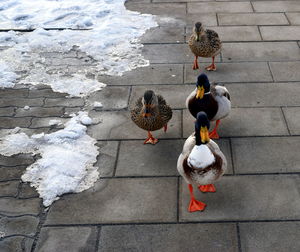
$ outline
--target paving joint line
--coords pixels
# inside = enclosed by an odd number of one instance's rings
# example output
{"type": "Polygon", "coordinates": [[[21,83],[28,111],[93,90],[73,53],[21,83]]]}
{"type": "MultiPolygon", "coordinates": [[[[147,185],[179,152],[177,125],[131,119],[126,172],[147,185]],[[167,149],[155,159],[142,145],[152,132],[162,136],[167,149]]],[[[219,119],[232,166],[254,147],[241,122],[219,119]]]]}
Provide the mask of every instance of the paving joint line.
{"type": "Polygon", "coordinates": [[[113,175],[111,176],[116,177],[116,173],[118,164],[120,151],[121,141],[118,141],[117,151],[114,165],[113,174],[113,175]]]}
{"type": "Polygon", "coordinates": [[[227,220],[205,221],[182,221],[176,222],[178,221],[158,222],[133,222],[111,223],[97,223],[75,224],[47,224],[43,226],[45,227],[85,227],[102,226],[100,227],[107,226],[123,226],[154,225],[172,225],[199,224],[224,224],[247,223],[263,223],[294,222],[300,222],[300,219],[263,219],[259,220],[227,220]]]}
{"type": "Polygon", "coordinates": [[[238,243],[238,248],[239,252],[242,252],[241,239],[240,235],[240,231],[239,222],[237,222],[236,225],[237,241],[238,243]]]}
{"type": "Polygon", "coordinates": [[[290,136],[291,135],[292,135],[289,127],[287,119],[283,110],[283,107],[279,107],[281,108],[281,112],[285,123],[286,125],[287,130],[290,136]]]}
{"type": "Polygon", "coordinates": [[[98,250],[100,245],[100,238],[101,234],[102,226],[97,226],[96,229],[97,227],[96,232],[96,237],[95,252],[99,251],[98,250]]]}

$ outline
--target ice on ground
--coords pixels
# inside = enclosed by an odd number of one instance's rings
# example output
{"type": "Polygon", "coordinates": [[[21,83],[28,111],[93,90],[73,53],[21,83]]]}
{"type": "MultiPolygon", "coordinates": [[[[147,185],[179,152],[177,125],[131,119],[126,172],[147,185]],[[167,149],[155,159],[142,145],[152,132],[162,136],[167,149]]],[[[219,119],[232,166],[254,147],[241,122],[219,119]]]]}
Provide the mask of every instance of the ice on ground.
{"type": "Polygon", "coordinates": [[[41,158],[27,168],[25,173],[22,177],[23,182],[30,182],[32,186],[36,188],[39,194],[43,199],[43,204],[47,206],[51,205],[53,201],[59,199],[59,196],[65,193],[80,192],[93,186],[99,176],[98,168],[93,166],[99,153],[96,144],[96,140],[86,134],[87,128],[85,125],[89,119],[86,112],[81,112],[73,116],[69,121],[65,123],[65,128],[56,132],[48,134],[43,133],[34,135],[30,137],[24,133],[13,133],[2,138],[0,142],[0,154],[8,156],[20,153],[25,153],[40,154],[41,158]]]}
{"type": "Polygon", "coordinates": [[[195,168],[199,168],[201,169],[206,167],[212,164],[215,160],[215,158],[208,146],[204,144],[202,144],[198,146],[196,145],[194,146],[188,158],[188,163],[195,168]]]}
{"type": "MultiPolygon", "coordinates": [[[[100,75],[121,75],[126,71],[149,65],[149,61],[143,58],[141,51],[142,45],[138,39],[150,28],[157,26],[154,16],[127,10],[124,5],[125,0],[88,0],[84,1],[78,0],[60,0],[56,1],[48,0],[33,1],[29,0],[8,0],[0,3],[0,26],[4,29],[36,29],[32,32],[22,33],[13,31],[0,33],[0,46],[8,46],[9,48],[0,52],[0,56],[14,71],[25,71],[29,72],[24,84],[36,84],[41,83],[51,85],[55,91],[68,93],[75,96],[79,94],[87,95],[91,92],[98,90],[97,81],[84,83],[75,76],[72,78],[78,81],[73,85],[68,80],[56,81],[62,76],[56,75],[55,81],[51,81],[53,76],[46,75],[45,64],[45,58],[40,52],[61,52],[61,56],[76,46],[83,52],[95,59],[94,73],[100,75]],[[65,30],[46,30],[43,28],[58,28],[69,28],[65,30]],[[89,29],[87,30],[73,30],[75,29],[89,29]],[[83,84],[82,88],[79,83],[83,84]]],[[[67,64],[63,61],[62,65],[67,64]]]]}
{"type": "Polygon", "coordinates": [[[6,64],[3,60],[0,60],[0,88],[11,88],[15,86],[15,82],[17,77],[17,75],[10,66],[6,64]]]}
{"type": "Polygon", "coordinates": [[[62,121],[57,119],[52,119],[54,120],[50,120],[49,123],[50,126],[59,125],[63,124],[62,123],[62,121]]]}
{"type": "Polygon", "coordinates": [[[100,102],[95,101],[93,105],[94,108],[102,108],[103,106],[104,105],[100,102]]]}

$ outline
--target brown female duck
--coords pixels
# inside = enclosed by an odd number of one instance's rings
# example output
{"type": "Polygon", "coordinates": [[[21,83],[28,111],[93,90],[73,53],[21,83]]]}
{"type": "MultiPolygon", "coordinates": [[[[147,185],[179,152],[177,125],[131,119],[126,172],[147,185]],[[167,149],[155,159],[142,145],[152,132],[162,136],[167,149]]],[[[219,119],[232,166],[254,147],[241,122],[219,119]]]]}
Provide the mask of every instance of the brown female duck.
{"type": "Polygon", "coordinates": [[[167,124],[172,117],[172,111],[170,107],[166,103],[165,99],[161,96],[156,94],[151,90],[147,90],[144,94],[144,96],[139,98],[136,102],[134,107],[131,111],[131,118],[134,123],[139,127],[143,129],[148,131],[148,136],[144,143],[144,144],[148,143],[155,144],[159,141],[151,135],[151,131],[160,130],[158,129],[164,128],[165,133],[167,130],[167,124]]]}
{"type": "Polygon", "coordinates": [[[231,109],[231,105],[229,92],[225,87],[217,85],[210,85],[209,81],[206,75],[204,73],[200,75],[199,74],[196,85],[196,89],[187,97],[186,102],[186,106],[189,110],[192,115],[196,118],[198,112],[203,111],[207,114],[209,121],[216,121],[216,125],[212,132],[210,133],[210,137],[217,139],[219,138],[217,131],[218,126],[220,122],[220,120],[228,115],[231,109]]]}
{"type": "Polygon", "coordinates": [[[216,67],[214,62],[215,58],[215,56],[219,54],[221,50],[222,44],[217,33],[215,31],[207,29],[205,30],[200,22],[197,22],[193,30],[193,33],[190,38],[188,42],[189,46],[195,57],[193,68],[193,70],[195,70],[199,68],[198,63],[198,57],[212,57],[212,63],[210,66],[206,67],[206,70],[211,71],[215,71],[216,67]]]}
{"type": "Polygon", "coordinates": [[[178,159],[177,166],[178,171],[188,184],[191,199],[188,210],[191,212],[205,210],[206,204],[195,199],[193,192],[193,184],[198,186],[199,190],[203,192],[215,192],[216,190],[213,184],[216,181],[224,174],[227,168],[227,161],[224,155],[221,151],[216,143],[209,138],[208,131],[210,123],[205,112],[199,112],[197,115],[197,119],[195,123],[195,133],[190,136],[186,141],[184,145],[183,150],[178,159]]]}

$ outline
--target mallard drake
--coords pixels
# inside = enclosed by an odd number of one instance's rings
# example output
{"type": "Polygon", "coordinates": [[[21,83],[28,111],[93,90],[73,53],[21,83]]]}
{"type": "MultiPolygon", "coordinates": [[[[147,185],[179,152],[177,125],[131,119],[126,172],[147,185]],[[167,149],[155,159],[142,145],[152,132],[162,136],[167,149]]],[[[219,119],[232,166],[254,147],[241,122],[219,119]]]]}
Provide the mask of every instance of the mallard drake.
{"type": "Polygon", "coordinates": [[[193,70],[195,70],[199,68],[198,63],[198,57],[212,57],[212,63],[210,66],[206,67],[206,70],[211,71],[215,71],[216,67],[214,62],[215,58],[215,56],[219,54],[221,50],[222,44],[217,33],[215,31],[208,29],[204,29],[204,28],[200,22],[197,22],[194,27],[193,32],[188,42],[189,46],[195,57],[193,68],[193,70]]]}
{"type": "Polygon", "coordinates": [[[198,112],[202,111],[206,112],[207,116],[210,121],[216,121],[216,126],[210,134],[210,138],[218,139],[219,137],[217,131],[218,125],[219,127],[220,120],[228,115],[231,109],[230,95],[228,91],[225,87],[217,85],[211,85],[206,74],[203,73],[198,76],[196,85],[196,89],[187,97],[186,102],[186,106],[189,110],[192,115],[196,118],[198,112]]]}
{"type": "Polygon", "coordinates": [[[151,135],[151,131],[160,130],[158,129],[164,128],[165,133],[167,130],[167,124],[172,117],[172,111],[170,107],[166,103],[165,99],[161,95],[157,95],[151,90],[147,90],[144,94],[144,96],[139,98],[136,102],[134,107],[131,111],[131,118],[134,123],[139,127],[143,129],[148,131],[148,136],[144,143],[144,144],[148,143],[155,144],[159,141],[151,135]]]}
{"type": "Polygon", "coordinates": [[[215,192],[216,190],[213,184],[216,181],[224,174],[227,168],[227,160],[216,143],[209,138],[208,130],[210,125],[208,118],[205,112],[199,112],[197,115],[197,119],[195,123],[195,132],[184,143],[183,150],[178,159],[177,166],[178,171],[188,184],[190,195],[190,202],[188,210],[191,212],[198,211],[203,211],[207,207],[205,203],[196,200],[193,191],[193,184],[198,186],[199,190],[203,192],[215,192]]]}

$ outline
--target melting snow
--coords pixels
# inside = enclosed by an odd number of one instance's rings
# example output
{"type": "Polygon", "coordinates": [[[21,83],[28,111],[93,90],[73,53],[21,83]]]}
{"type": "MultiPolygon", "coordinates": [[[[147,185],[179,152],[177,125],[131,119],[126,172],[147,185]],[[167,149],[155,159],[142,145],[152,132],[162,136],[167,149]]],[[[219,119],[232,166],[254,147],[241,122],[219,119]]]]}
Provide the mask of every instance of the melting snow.
{"type": "Polygon", "coordinates": [[[30,137],[24,133],[13,133],[1,138],[0,145],[0,153],[4,155],[9,156],[20,153],[27,153],[40,154],[41,158],[27,168],[25,173],[22,177],[23,182],[30,182],[32,186],[36,188],[39,194],[43,199],[43,204],[47,206],[51,205],[53,201],[59,199],[59,196],[65,193],[76,192],[80,192],[89,188],[95,183],[99,175],[97,168],[93,166],[99,153],[96,144],[96,140],[86,134],[87,127],[84,125],[92,123],[86,112],[79,112],[78,115],[74,115],[65,125],[65,128],[50,134],[37,134],[30,137]]]}
{"type": "MultiPolygon", "coordinates": [[[[0,34],[0,46],[11,47],[0,51],[0,56],[8,66],[4,77],[0,74],[0,86],[12,85],[16,78],[12,71],[29,71],[29,76],[21,83],[34,85],[42,83],[49,85],[57,92],[66,92],[73,96],[83,96],[102,88],[103,84],[96,81],[90,81],[76,74],[68,79],[61,79],[61,75],[50,75],[46,73],[45,64],[45,59],[40,52],[59,52],[64,53],[70,51],[74,46],[78,46],[80,51],[84,52],[96,60],[94,74],[121,75],[126,71],[149,65],[149,61],[144,59],[141,54],[142,44],[139,43],[139,37],[143,35],[147,29],[157,26],[154,16],[127,10],[124,5],[125,0],[59,0],[55,1],[49,0],[34,1],[30,0],[9,0],[0,2],[0,27],[7,29],[37,29],[32,32],[23,33],[11,31],[0,34]],[[45,30],[42,28],[58,28],[69,28],[65,30],[45,30]],[[74,30],[72,29],[89,29],[87,30],[74,30]]],[[[0,65],[0,70],[4,67],[0,65]]],[[[82,70],[82,75],[86,74],[82,70]]]]}

